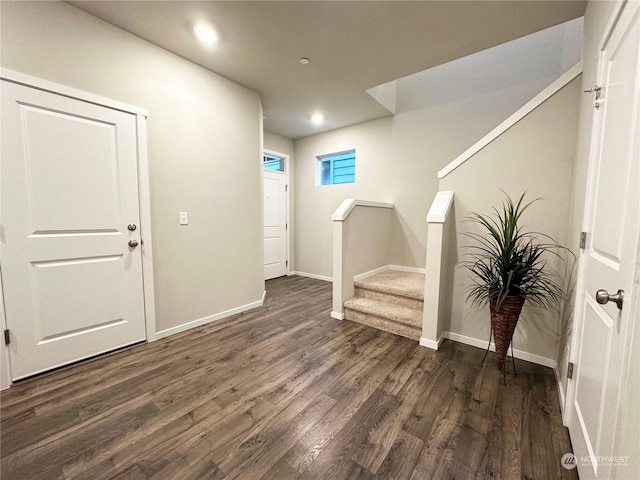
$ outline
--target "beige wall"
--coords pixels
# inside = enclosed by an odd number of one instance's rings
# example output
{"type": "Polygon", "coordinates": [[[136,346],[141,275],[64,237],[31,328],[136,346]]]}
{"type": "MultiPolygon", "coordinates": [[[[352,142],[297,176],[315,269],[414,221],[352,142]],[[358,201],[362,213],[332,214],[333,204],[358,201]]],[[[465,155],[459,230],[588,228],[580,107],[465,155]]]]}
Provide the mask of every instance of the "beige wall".
{"type": "Polygon", "coordinates": [[[392,241],[395,264],[423,268],[425,264],[426,238],[426,214],[437,191],[437,171],[446,165],[521,106],[524,90],[529,89],[526,84],[450,101],[425,108],[301,139],[295,141],[296,170],[294,183],[296,187],[295,240],[296,271],[332,277],[332,242],[331,215],[345,198],[353,198],[394,203],[399,234],[392,241]],[[316,156],[356,148],[356,182],[352,184],[325,186],[315,186],[316,156]]]}
{"type": "Polygon", "coordinates": [[[1,63],[3,67],[149,109],[148,133],[157,320],[157,330],[161,331],[261,300],[263,291],[261,139],[262,135],[261,102],[257,94],[62,2],[1,2],[1,63]],[[186,228],[178,225],[178,211],[189,211],[190,224],[186,228]]]}
{"type": "MultiPolygon", "coordinates": [[[[571,82],[456,170],[440,181],[440,189],[455,191],[455,214],[457,221],[457,262],[462,260],[467,239],[460,234],[475,226],[464,221],[470,211],[490,213],[493,207],[501,205],[504,190],[514,199],[526,191],[528,199],[545,198],[530,207],[522,218],[522,225],[528,230],[546,233],[563,245],[567,244],[570,207],[572,172],[574,161],[578,119],[578,103],[580,99],[580,76],[571,82]]],[[[514,348],[548,359],[551,364],[555,359],[558,331],[559,311],[547,311],[526,305],[514,336],[514,348]]],[[[487,342],[490,330],[488,308],[477,310],[465,301],[464,289],[469,284],[469,275],[464,269],[456,268],[454,272],[451,324],[443,329],[459,335],[487,342]]],[[[551,266],[558,267],[552,259],[551,266]]]]}
{"type": "Polygon", "coordinates": [[[264,133],[264,149],[287,155],[289,155],[288,173],[289,177],[288,197],[289,219],[288,239],[289,243],[289,272],[295,271],[295,256],[294,237],[293,233],[295,230],[295,204],[294,200],[295,190],[295,167],[294,142],[293,140],[265,130],[264,133]]]}
{"type": "Polygon", "coordinates": [[[294,141],[288,138],[265,130],[264,133],[264,149],[269,150],[284,154],[289,155],[291,163],[293,163],[294,155],[294,141]]]}
{"type": "Polygon", "coordinates": [[[390,234],[393,230],[392,225],[394,221],[394,213],[393,209],[363,206],[356,206],[349,216],[342,224],[342,243],[343,247],[342,262],[342,299],[346,300],[354,296],[354,284],[353,280],[355,276],[393,263],[390,259],[391,240],[390,234]]]}

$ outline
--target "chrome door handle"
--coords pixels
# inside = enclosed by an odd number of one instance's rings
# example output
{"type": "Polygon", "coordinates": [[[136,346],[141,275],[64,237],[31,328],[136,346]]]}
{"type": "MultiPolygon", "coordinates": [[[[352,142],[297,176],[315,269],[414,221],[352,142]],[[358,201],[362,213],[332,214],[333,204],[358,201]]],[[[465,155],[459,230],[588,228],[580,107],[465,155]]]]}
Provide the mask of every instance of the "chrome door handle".
{"type": "Polygon", "coordinates": [[[618,308],[618,309],[622,309],[623,306],[624,290],[619,289],[616,294],[610,295],[605,289],[601,289],[596,292],[596,301],[600,304],[605,304],[609,302],[615,302],[618,308]]]}
{"type": "Polygon", "coordinates": [[[130,240],[128,243],[129,247],[134,248],[138,246],[138,241],[134,240],[130,240]]]}
{"type": "Polygon", "coordinates": [[[127,228],[128,228],[129,231],[135,231],[137,228],[138,227],[134,224],[129,224],[127,228]]]}

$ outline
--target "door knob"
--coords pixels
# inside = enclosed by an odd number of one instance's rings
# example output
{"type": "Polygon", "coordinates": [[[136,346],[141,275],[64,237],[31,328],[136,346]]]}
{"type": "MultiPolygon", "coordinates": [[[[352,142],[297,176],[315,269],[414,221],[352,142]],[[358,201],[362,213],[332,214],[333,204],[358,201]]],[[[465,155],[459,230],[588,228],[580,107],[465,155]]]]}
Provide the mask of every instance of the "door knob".
{"type": "Polygon", "coordinates": [[[127,227],[129,231],[135,231],[137,228],[138,227],[134,224],[129,224],[127,227]]]}
{"type": "Polygon", "coordinates": [[[619,289],[616,294],[610,295],[605,289],[601,289],[596,292],[596,301],[600,304],[605,304],[609,302],[615,302],[619,310],[623,308],[623,303],[624,291],[619,289]]]}
{"type": "Polygon", "coordinates": [[[129,247],[134,248],[138,246],[138,241],[134,240],[130,240],[128,243],[129,247]]]}

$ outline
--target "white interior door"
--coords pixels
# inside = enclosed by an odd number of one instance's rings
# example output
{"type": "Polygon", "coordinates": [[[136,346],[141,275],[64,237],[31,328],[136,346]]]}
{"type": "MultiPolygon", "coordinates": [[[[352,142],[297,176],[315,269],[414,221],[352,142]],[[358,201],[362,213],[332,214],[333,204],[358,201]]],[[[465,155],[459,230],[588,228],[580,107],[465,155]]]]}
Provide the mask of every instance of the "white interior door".
{"type": "Polygon", "coordinates": [[[264,254],[265,260],[264,270],[265,280],[287,275],[287,188],[286,173],[264,170],[264,254]]]}
{"type": "Polygon", "coordinates": [[[627,478],[622,469],[628,466],[616,461],[614,446],[618,428],[618,410],[626,390],[622,380],[628,354],[627,337],[631,323],[639,320],[632,315],[634,274],[636,269],[640,215],[640,154],[639,150],[640,78],[640,10],[638,2],[628,2],[602,44],[599,72],[600,105],[595,113],[590,170],[589,203],[585,228],[589,237],[582,259],[576,315],[575,367],[573,391],[570,395],[569,427],[581,479],[627,478]],[[624,290],[622,309],[611,301],[600,305],[596,293],[600,288],[612,295],[624,290]]]}
{"type": "Polygon", "coordinates": [[[3,233],[1,258],[6,317],[11,341],[9,348],[11,375],[14,380],[145,339],[145,330],[142,273],[140,242],[137,167],[137,135],[135,115],[23,86],[3,80],[1,84],[2,110],[1,216],[3,233]]]}

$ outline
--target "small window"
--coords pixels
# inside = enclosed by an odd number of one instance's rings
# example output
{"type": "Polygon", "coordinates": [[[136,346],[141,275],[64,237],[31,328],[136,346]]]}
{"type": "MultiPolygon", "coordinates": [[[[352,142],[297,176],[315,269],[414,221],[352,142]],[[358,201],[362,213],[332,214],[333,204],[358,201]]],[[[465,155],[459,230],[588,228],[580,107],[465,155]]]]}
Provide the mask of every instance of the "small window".
{"type": "Polygon", "coordinates": [[[274,155],[263,154],[263,168],[266,170],[276,171],[281,172],[285,172],[285,159],[274,155]]]}
{"type": "Polygon", "coordinates": [[[355,149],[350,151],[335,153],[326,155],[318,156],[318,166],[317,185],[329,185],[351,183],[355,183],[355,149]]]}

